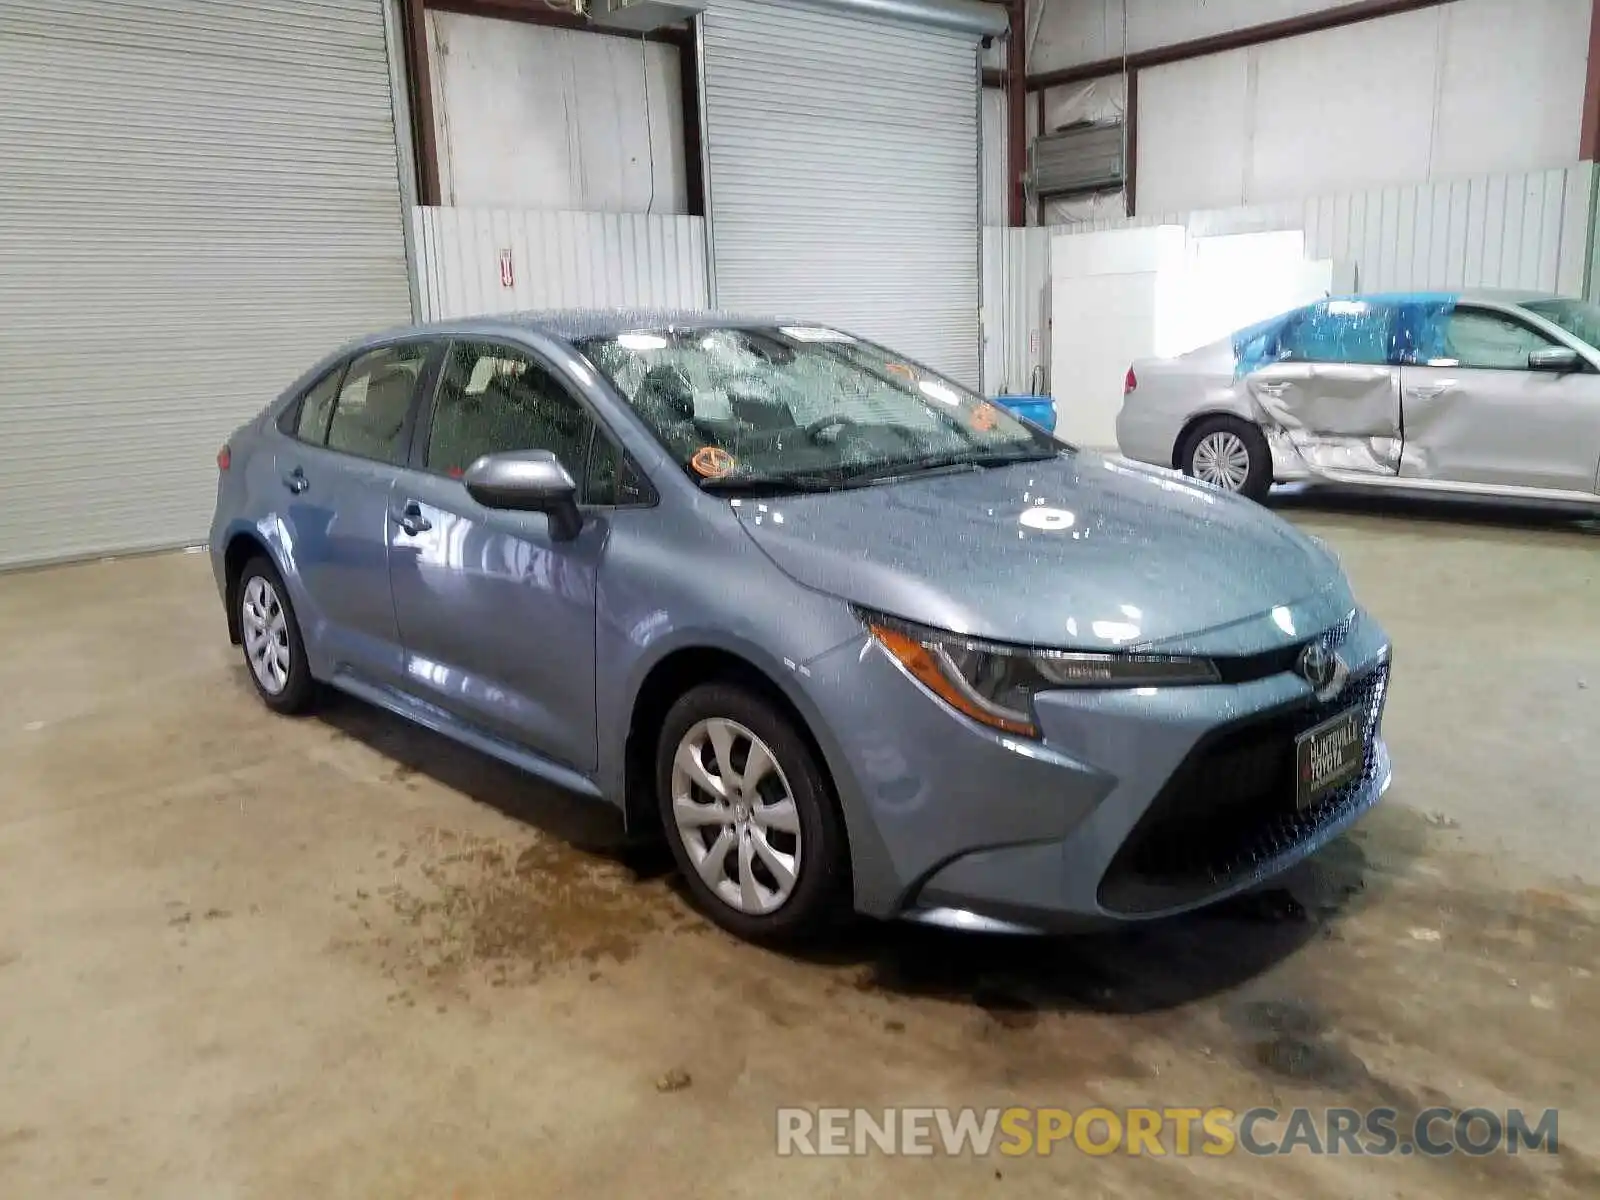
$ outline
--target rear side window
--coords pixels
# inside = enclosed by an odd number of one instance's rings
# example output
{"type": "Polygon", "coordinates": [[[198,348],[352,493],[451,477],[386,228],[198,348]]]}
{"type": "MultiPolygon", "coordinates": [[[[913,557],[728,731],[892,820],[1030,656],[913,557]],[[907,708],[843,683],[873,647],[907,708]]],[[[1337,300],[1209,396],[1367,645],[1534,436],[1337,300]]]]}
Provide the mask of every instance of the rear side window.
{"type": "Polygon", "coordinates": [[[1395,360],[1393,309],[1388,305],[1359,300],[1330,300],[1312,306],[1286,324],[1280,336],[1280,356],[1285,361],[1342,363],[1369,365],[1387,365],[1395,360]]]}
{"type": "Polygon", "coordinates": [[[341,369],[335,369],[325,376],[305,394],[300,403],[293,431],[295,438],[317,445],[325,444],[330,418],[342,375],[341,369]]]}
{"type": "Polygon", "coordinates": [[[428,347],[420,344],[407,344],[374,350],[354,360],[344,376],[327,430],[326,445],[331,449],[382,462],[401,464],[407,455],[402,437],[428,347]]]}

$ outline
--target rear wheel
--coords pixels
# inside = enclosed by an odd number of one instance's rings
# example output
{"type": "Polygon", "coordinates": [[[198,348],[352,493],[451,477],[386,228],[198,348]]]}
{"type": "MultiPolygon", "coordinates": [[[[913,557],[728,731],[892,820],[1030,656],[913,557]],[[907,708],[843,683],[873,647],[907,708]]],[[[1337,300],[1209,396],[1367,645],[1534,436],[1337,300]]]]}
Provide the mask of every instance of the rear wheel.
{"type": "Polygon", "coordinates": [[[1201,421],[1190,433],[1181,458],[1182,468],[1185,474],[1228,491],[1235,492],[1257,501],[1264,499],[1273,482],[1273,469],[1270,449],[1260,429],[1252,423],[1230,416],[1218,416],[1201,421]]]}
{"type": "Polygon", "coordinates": [[[717,923],[738,936],[757,941],[802,938],[823,931],[847,911],[850,895],[848,858],[844,828],[820,761],[791,718],[761,694],[729,682],[695,687],[675,703],[663,723],[657,750],[656,781],[662,819],[674,857],[699,905],[717,923]]]}
{"type": "Polygon", "coordinates": [[[316,684],[311,675],[304,644],[287,590],[277,570],[267,558],[258,556],[245,565],[235,592],[241,643],[252,683],[267,706],[280,713],[293,714],[308,710],[316,696],[316,684]]]}

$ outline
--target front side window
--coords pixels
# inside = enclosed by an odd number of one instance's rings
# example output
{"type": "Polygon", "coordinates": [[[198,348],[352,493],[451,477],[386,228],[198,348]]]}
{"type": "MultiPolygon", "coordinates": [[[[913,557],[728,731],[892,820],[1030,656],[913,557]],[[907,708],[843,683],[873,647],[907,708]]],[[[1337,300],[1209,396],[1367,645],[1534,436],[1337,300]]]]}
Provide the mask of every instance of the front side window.
{"type": "Polygon", "coordinates": [[[1450,317],[1444,331],[1443,359],[1429,361],[1431,365],[1507,370],[1528,370],[1530,356],[1534,351],[1551,348],[1554,342],[1511,316],[1484,310],[1457,309],[1450,317]]]}
{"type": "MultiPolygon", "coordinates": [[[[606,484],[611,495],[617,494],[615,466],[608,477],[597,477],[588,470],[591,440],[610,444],[581,405],[551,372],[515,349],[489,343],[456,342],[451,349],[439,384],[424,461],[428,469],[459,477],[474,461],[485,455],[527,450],[551,450],[580,485],[606,484]]],[[[585,494],[585,503],[617,503],[612,499],[590,500],[585,494]]]]}
{"type": "Polygon", "coordinates": [[[407,344],[378,349],[356,358],[345,372],[328,428],[326,444],[329,448],[376,461],[401,464],[407,452],[401,440],[420,373],[429,348],[421,344],[407,344]]]}
{"type": "Polygon", "coordinates": [[[602,372],[684,470],[707,487],[774,487],[784,490],[834,490],[937,469],[977,468],[1025,459],[1047,459],[1068,450],[1047,435],[956,384],[903,361],[886,349],[822,328],[751,326],[643,331],[584,340],[576,347],[602,372]]]}
{"type": "Polygon", "coordinates": [[[1600,349],[1600,307],[1580,300],[1563,298],[1525,302],[1522,306],[1590,346],[1600,349]]]}
{"type": "Polygon", "coordinates": [[[654,502],[654,494],[640,472],[624,451],[603,432],[597,431],[592,442],[583,484],[583,495],[586,503],[598,506],[628,506],[647,505],[654,502]]]}

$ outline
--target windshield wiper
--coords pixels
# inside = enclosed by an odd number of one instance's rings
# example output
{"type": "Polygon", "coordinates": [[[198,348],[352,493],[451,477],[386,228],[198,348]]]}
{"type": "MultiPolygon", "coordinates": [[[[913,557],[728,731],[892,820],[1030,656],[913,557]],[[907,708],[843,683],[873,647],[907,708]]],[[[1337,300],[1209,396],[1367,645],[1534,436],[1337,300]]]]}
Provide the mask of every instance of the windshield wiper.
{"type": "Polygon", "coordinates": [[[1034,447],[1025,449],[987,453],[967,451],[950,452],[913,459],[883,462],[867,473],[853,477],[858,481],[881,482],[950,469],[967,468],[976,470],[1002,467],[1021,463],[1047,461],[1057,457],[1059,452],[1034,447]]]}
{"type": "Polygon", "coordinates": [[[841,489],[849,484],[839,478],[814,474],[786,474],[782,475],[738,475],[702,480],[700,486],[703,491],[714,494],[769,495],[827,492],[841,489]]]}

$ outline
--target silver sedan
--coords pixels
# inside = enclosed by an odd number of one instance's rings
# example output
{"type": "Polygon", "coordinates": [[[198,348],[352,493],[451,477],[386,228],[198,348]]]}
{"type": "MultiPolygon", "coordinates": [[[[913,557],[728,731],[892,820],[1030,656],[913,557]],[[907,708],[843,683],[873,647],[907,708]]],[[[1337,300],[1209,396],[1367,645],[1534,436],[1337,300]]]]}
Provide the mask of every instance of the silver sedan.
{"type": "Polygon", "coordinates": [[[1177,469],[1218,487],[1261,499],[1275,482],[1300,481],[1596,504],[1600,495],[1600,308],[1583,301],[1541,294],[1477,291],[1361,295],[1327,299],[1285,314],[1178,357],[1135,361],[1128,373],[1117,429],[1119,448],[1127,458],[1177,469]]]}

